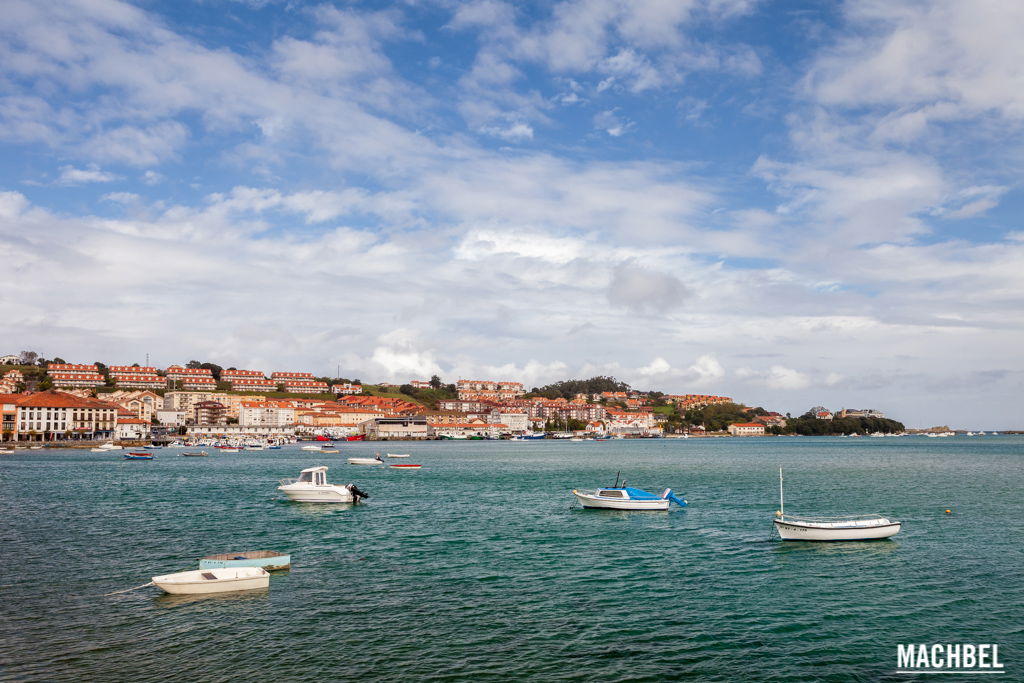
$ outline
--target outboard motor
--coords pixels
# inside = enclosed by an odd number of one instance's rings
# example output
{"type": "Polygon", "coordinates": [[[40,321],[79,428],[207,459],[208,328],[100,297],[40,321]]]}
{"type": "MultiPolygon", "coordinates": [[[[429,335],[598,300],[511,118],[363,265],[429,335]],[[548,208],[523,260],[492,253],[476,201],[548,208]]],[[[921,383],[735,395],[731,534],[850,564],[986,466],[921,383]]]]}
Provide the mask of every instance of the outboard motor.
{"type": "Polygon", "coordinates": [[[688,506],[686,499],[681,499],[674,494],[670,488],[664,491],[661,498],[670,500],[680,506],[688,506]]]}
{"type": "Polygon", "coordinates": [[[349,484],[346,488],[352,493],[353,497],[353,502],[358,503],[361,499],[369,497],[369,494],[365,492],[360,489],[354,484],[349,484]]]}

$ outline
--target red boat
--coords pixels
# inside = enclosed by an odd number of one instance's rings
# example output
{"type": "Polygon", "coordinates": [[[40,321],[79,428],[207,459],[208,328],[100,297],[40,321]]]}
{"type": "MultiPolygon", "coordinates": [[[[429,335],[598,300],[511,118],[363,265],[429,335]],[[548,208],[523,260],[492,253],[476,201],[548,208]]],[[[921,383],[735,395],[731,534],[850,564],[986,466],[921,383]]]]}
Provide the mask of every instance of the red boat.
{"type": "Polygon", "coordinates": [[[420,464],[391,464],[388,466],[392,468],[405,469],[418,469],[422,467],[420,464]]]}
{"type": "Polygon", "coordinates": [[[359,435],[354,435],[346,437],[346,441],[363,441],[365,438],[365,434],[361,434],[359,435]]]}

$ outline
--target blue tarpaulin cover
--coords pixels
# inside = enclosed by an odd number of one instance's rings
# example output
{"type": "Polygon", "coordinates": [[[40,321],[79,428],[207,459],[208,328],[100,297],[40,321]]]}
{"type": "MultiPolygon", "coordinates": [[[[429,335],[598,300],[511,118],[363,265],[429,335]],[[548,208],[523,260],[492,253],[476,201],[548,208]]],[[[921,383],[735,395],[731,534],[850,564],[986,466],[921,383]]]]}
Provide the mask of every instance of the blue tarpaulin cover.
{"type": "Polygon", "coordinates": [[[624,489],[629,495],[630,499],[637,500],[660,500],[661,498],[659,495],[635,488],[629,487],[624,489]]]}

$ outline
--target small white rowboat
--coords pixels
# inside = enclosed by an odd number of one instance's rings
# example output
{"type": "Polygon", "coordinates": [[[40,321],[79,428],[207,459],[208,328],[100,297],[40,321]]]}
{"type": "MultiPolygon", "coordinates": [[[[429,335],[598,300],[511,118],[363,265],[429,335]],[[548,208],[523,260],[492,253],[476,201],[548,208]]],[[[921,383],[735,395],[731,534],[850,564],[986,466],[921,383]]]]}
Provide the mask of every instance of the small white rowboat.
{"type": "Polygon", "coordinates": [[[269,572],[259,567],[240,567],[238,568],[202,569],[152,577],[152,583],[170,594],[203,594],[236,591],[262,589],[269,588],[269,572]]]}
{"type": "Polygon", "coordinates": [[[378,465],[383,464],[383,461],[377,458],[371,458],[349,457],[347,460],[348,464],[357,465],[378,465]]]}
{"type": "Polygon", "coordinates": [[[387,456],[389,458],[409,458],[411,454],[396,454],[388,453],[387,456]]]}
{"type": "Polygon", "coordinates": [[[879,515],[869,515],[847,518],[822,518],[800,517],[780,514],[773,522],[782,540],[813,541],[848,541],[875,540],[888,538],[899,532],[902,523],[879,515]]]}

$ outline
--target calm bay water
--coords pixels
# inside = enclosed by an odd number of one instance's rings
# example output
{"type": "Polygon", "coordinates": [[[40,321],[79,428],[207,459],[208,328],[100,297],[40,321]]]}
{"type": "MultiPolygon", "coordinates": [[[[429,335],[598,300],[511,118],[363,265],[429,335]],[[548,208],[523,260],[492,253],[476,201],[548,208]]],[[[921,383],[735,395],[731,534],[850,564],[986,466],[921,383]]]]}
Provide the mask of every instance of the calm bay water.
{"type": "Polygon", "coordinates": [[[4,557],[0,588],[0,680],[154,681],[159,680],[540,680],[895,681],[921,678],[895,673],[897,643],[999,643],[1007,681],[1024,679],[1024,437],[851,439],[803,438],[586,442],[439,442],[347,445],[336,455],[310,455],[297,449],[183,458],[168,448],[150,462],[70,450],[25,451],[0,459],[0,545],[4,557]],[[269,591],[207,598],[171,597],[151,588],[108,597],[103,594],[145,583],[154,575],[195,568],[201,555],[245,549],[276,549],[293,553],[293,570],[273,575],[269,591]],[[806,514],[886,513],[904,521],[904,530],[892,541],[840,544],[783,543],[767,540],[778,501],[777,467],[785,467],[787,511],[806,514]],[[692,507],[663,514],[573,510],[570,489],[611,485],[619,469],[631,485],[656,491],[669,486],[688,498],[692,507]],[[372,496],[363,506],[316,506],[283,502],[274,487],[314,464],[327,464],[334,483],[355,482],[372,496]],[[343,458],[388,450],[412,453],[420,471],[348,466],[343,458]]]}

